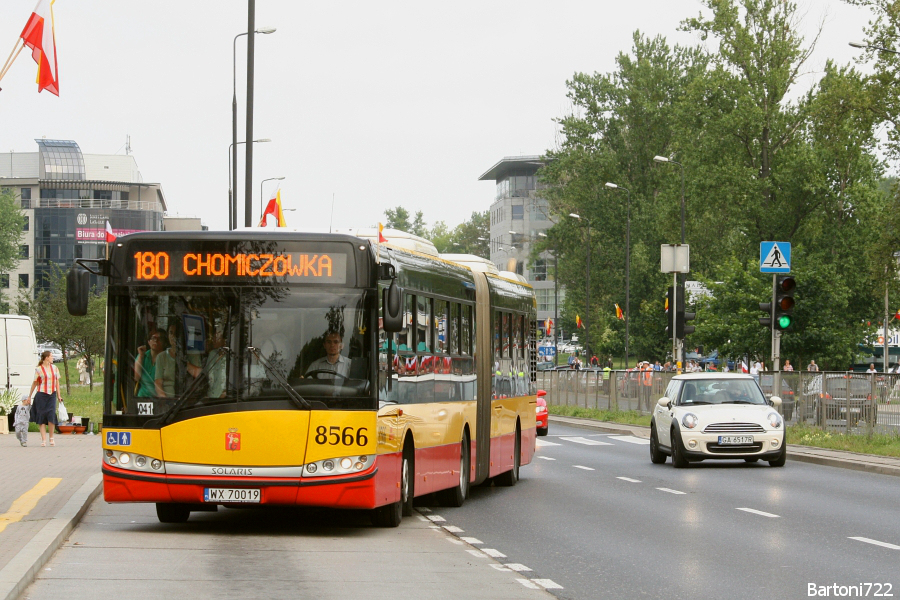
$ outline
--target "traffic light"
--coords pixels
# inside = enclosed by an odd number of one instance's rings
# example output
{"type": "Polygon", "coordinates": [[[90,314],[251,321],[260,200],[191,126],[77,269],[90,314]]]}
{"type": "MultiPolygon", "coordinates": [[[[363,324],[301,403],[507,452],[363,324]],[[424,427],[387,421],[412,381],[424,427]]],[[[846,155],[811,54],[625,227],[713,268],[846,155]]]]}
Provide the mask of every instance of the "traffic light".
{"type": "Polygon", "coordinates": [[[674,287],[670,285],[667,289],[666,306],[666,316],[667,320],[666,331],[667,335],[671,336],[674,330],[675,302],[674,287]]]}
{"type": "Polygon", "coordinates": [[[766,302],[764,303],[759,303],[759,309],[764,312],[767,316],[759,318],[759,323],[767,329],[771,329],[772,323],[772,302],[766,302]]]}
{"type": "Polygon", "coordinates": [[[695,319],[696,313],[686,311],[684,289],[683,285],[676,288],[676,300],[677,304],[675,314],[675,334],[678,339],[684,339],[685,336],[694,332],[696,327],[690,325],[685,325],[685,322],[690,321],[695,319]]]}
{"type": "Polygon", "coordinates": [[[792,315],[795,304],[794,296],[796,285],[794,277],[789,275],[777,275],[775,285],[775,302],[774,325],[775,329],[782,331],[789,329],[795,320],[792,315]]]}

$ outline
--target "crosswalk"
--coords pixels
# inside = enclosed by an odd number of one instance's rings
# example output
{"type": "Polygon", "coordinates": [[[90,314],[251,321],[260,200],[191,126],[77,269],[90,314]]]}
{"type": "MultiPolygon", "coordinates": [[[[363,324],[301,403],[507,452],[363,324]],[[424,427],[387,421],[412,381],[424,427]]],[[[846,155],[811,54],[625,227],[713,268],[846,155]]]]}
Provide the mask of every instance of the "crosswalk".
{"type": "Polygon", "coordinates": [[[561,441],[550,441],[542,437],[536,441],[537,449],[563,445],[563,442],[592,446],[613,446],[617,443],[624,443],[642,445],[649,445],[649,440],[633,436],[626,436],[617,435],[613,436],[604,436],[602,440],[591,437],[567,436],[562,436],[554,438],[561,441]]]}

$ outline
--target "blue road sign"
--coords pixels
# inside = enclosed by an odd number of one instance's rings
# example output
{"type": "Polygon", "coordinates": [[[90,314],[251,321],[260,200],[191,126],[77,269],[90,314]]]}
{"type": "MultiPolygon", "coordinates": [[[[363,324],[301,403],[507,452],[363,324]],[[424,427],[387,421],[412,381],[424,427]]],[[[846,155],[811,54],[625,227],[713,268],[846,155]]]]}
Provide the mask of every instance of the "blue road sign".
{"type": "Polygon", "coordinates": [[[554,346],[538,346],[538,356],[555,356],[555,350],[556,350],[554,346]]]}
{"type": "Polygon", "coordinates": [[[760,243],[760,272],[765,273],[790,273],[791,269],[791,244],[788,242],[782,242],[766,241],[760,243]]]}

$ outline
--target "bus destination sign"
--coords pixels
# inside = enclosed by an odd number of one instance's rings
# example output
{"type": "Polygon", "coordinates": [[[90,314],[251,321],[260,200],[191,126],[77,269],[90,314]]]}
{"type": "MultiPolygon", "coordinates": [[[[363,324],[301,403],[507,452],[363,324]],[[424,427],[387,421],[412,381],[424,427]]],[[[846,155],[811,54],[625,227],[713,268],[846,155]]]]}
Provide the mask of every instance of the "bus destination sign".
{"type": "Polygon", "coordinates": [[[285,251],[259,252],[151,251],[143,250],[133,252],[131,263],[133,279],[139,282],[206,282],[263,283],[267,281],[278,282],[295,282],[345,284],[347,279],[347,255],[340,252],[299,252],[285,251]]]}

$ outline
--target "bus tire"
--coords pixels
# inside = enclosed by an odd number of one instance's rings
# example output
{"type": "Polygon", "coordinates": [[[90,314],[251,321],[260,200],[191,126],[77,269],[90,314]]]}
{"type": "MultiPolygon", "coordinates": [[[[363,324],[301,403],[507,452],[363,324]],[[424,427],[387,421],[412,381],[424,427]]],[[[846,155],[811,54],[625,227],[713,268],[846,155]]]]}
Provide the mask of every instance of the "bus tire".
{"type": "Polygon", "coordinates": [[[519,478],[521,443],[520,429],[517,422],[514,445],[513,465],[511,469],[495,477],[495,483],[501,486],[510,487],[515,486],[519,478]]]}
{"type": "Polygon", "coordinates": [[[401,472],[401,502],[403,516],[413,516],[413,507],[415,480],[414,447],[411,441],[408,440],[404,447],[401,472]]]}
{"type": "Polygon", "coordinates": [[[464,431],[460,445],[460,453],[461,451],[459,471],[460,471],[458,484],[452,488],[440,491],[439,494],[439,500],[442,505],[450,507],[461,507],[463,504],[468,494],[469,484],[469,447],[468,436],[464,431]]]}
{"type": "Polygon", "coordinates": [[[169,503],[156,503],[156,509],[158,520],[162,523],[184,523],[188,521],[190,514],[190,509],[187,504],[169,503]]]}
{"type": "Polygon", "coordinates": [[[398,527],[402,520],[402,502],[398,501],[372,510],[371,519],[374,526],[381,527],[398,527]]]}

